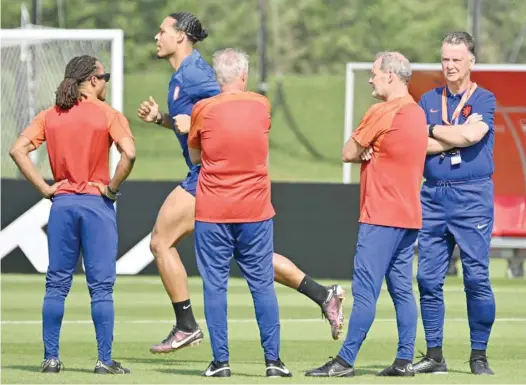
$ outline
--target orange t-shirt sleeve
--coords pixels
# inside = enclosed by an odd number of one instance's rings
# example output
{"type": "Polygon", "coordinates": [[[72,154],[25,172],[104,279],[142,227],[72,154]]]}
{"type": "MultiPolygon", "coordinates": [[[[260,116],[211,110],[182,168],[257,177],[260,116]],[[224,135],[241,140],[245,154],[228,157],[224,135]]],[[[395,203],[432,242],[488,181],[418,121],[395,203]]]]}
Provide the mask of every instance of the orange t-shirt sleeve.
{"type": "Polygon", "coordinates": [[[269,116],[270,123],[269,125],[269,129],[271,128],[271,124],[272,110],[271,112],[272,108],[270,102],[265,96],[264,98],[264,103],[267,109],[269,116]]]}
{"type": "Polygon", "coordinates": [[[201,137],[200,132],[203,125],[205,112],[203,111],[206,104],[202,103],[197,103],[192,111],[191,120],[191,126],[188,137],[188,147],[195,149],[201,149],[201,137]]]}
{"type": "Polygon", "coordinates": [[[133,140],[133,136],[130,129],[129,123],[125,116],[118,112],[117,112],[114,117],[109,126],[109,133],[113,141],[117,143],[122,139],[126,137],[131,137],[133,140]]]}
{"type": "Polygon", "coordinates": [[[45,140],[45,116],[48,110],[44,110],[39,113],[33,120],[29,126],[25,128],[21,135],[27,137],[33,144],[37,149],[45,140]]]}
{"type": "Polygon", "coordinates": [[[357,143],[366,148],[370,146],[373,141],[379,136],[383,129],[381,122],[382,120],[381,118],[383,114],[376,112],[381,109],[381,104],[377,104],[372,106],[371,106],[367,112],[362,119],[358,127],[352,132],[352,137],[357,143]]]}

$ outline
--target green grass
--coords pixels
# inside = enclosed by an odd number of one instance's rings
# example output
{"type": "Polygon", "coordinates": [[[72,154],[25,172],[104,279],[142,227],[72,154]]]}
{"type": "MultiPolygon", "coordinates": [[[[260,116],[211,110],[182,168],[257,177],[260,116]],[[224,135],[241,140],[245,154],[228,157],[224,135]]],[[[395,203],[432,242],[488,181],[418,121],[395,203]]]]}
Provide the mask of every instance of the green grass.
{"type": "MultiPolygon", "coordinates": [[[[283,81],[286,102],[300,132],[322,157],[317,159],[310,153],[293,132],[288,124],[282,107],[278,106],[274,109],[271,136],[270,173],[273,181],[342,182],[342,164],[340,160],[341,149],[343,145],[345,82],[345,76],[299,76],[291,75],[285,77],[283,81]]],[[[137,152],[137,162],[129,179],[144,180],[177,180],[186,177],[187,168],[182,156],[180,146],[173,132],[155,125],[142,122],[136,117],[136,111],[140,103],[151,95],[159,104],[163,110],[167,111],[167,87],[171,74],[167,63],[157,63],[149,72],[125,74],[124,112],[129,120],[136,140],[137,152]]],[[[368,106],[373,102],[367,82],[367,73],[362,71],[357,74],[355,81],[356,90],[355,99],[355,127],[368,106]]],[[[2,140],[1,173],[2,177],[16,177],[16,168],[7,152],[14,138],[8,129],[2,131],[2,140]]],[[[41,158],[39,170],[47,177],[51,176],[46,150],[43,148],[38,150],[41,158]]],[[[276,99],[276,82],[272,77],[269,81],[270,88],[267,96],[275,106],[276,99]]],[[[256,79],[252,77],[249,89],[256,90],[256,79]]]]}
{"type": "MultiPolygon", "coordinates": [[[[76,276],[72,290],[67,300],[65,319],[61,339],[61,357],[67,369],[58,375],[46,375],[38,372],[43,353],[40,319],[41,303],[44,291],[44,276],[2,275],[1,290],[2,296],[2,383],[268,383],[264,375],[263,357],[251,299],[245,283],[241,280],[231,280],[229,290],[229,330],[231,361],[234,376],[227,380],[204,379],[198,376],[204,370],[211,358],[208,334],[205,328],[205,344],[170,355],[156,356],[149,354],[148,347],[164,338],[172,324],[173,312],[158,277],[118,277],[115,292],[116,318],[114,357],[131,368],[132,374],[128,376],[97,377],[91,373],[96,357],[94,330],[90,322],[89,298],[83,276],[76,276]],[[33,323],[19,323],[15,321],[33,321],[33,323]]],[[[351,380],[314,380],[304,377],[303,371],[323,363],[338,352],[341,342],[331,340],[327,322],[321,320],[318,308],[305,297],[290,289],[277,285],[282,325],[281,357],[294,374],[294,378],[272,381],[279,383],[454,383],[524,383],[526,376],[523,353],[526,345],[526,287],[523,281],[514,281],[503,278],[505,267],[502,260],[494,260],[493,264],[492,280],[497,302],[497,320],[494,326],[488,353],[496,377],[476,377],[470,374],[467,361],[470,351],[465,299],[460,278],[448,278],[445,288],[446,305],[445,352],[451,373],[444,376],[422,375],[409,379],[381,379],[374,376],[376,372],[391,362],[394,357],[397,341],[393,307],[387,292],[383,290],[377,308],[377,319],[363,345],[357,360],[357,377],[351,380]]],[[[200,278],[190,278],[190,287],[194,310],[198,319],[204,319],[200,278]]],[[[417,349],[425,350],[423,331],[419,320],[417,349]]],[[[352,304],[349,289],[344,313],[347,320],[352,304]]],[[[348,290],[350,282],[341,282],[348,290]]]]}

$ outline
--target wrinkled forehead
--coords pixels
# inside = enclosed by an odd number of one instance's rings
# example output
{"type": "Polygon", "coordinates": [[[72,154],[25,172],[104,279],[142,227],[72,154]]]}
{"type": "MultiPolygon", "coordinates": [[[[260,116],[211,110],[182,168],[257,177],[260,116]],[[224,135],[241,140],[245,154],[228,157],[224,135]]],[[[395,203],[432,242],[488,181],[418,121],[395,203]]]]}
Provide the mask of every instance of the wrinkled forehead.
{"type": "Polygon", "coordinates": [[[470,57],[470,53],[468,48],[465,43],[456,44],[444,43],[441,48],[441,53],[443,57],[460,58],[470,57]]]}

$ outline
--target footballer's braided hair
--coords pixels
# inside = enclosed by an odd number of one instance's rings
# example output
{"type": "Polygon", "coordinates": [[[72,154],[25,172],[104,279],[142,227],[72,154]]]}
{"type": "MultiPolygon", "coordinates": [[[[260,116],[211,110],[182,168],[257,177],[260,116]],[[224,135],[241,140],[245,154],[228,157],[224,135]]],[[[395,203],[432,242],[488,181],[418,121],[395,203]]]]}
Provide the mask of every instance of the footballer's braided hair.
{"type": "Polygon", "coordinates": [[[96,73],[96,66],[97,58],[87,55],[83,55],[72,58],[66,66],[64,78],[59,85],[56,91],[56,98],[55,105],[64,110],[68,110],[76,104],[80,100],[82,96],[80,92],[80,84],[85,81],[89,80],[92,75],[96,73]]]}
{"type": "Polygon", "coordinates": [[[203,28],[201,23],[197,17],[192,14],[188,12],[177,12],[170,14],[171,18],[175,19],[174,28],[183,32],[187,35],[188,39],[193,43],[199,42],[204,40],[208,35],[207,30],[203,28]]]}

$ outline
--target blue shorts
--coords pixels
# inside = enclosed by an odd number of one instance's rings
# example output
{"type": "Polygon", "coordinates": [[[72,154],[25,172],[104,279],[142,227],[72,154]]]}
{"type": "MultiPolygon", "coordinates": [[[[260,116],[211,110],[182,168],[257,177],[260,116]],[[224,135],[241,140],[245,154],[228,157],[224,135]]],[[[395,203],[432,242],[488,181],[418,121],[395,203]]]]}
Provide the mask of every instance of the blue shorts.
{"type": "Polygon", "coordinates": [[[182,188],[193,196],[195,197],[196,193],[198,178],[201,166],[199,165],[197,166],[193,166],[188,173],[186,177],[180,184],[182,188]]]}

